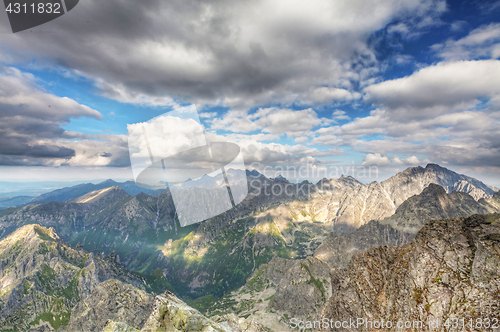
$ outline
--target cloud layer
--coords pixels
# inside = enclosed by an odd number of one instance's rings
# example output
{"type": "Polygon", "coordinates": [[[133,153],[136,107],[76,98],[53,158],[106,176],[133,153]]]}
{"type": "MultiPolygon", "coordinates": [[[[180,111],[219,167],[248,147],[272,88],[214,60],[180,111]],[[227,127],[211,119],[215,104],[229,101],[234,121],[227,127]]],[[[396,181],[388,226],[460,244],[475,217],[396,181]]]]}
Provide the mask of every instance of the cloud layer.
{"type": "MultiPolygon", "coordinates": [[[[93,82],[99,94],[126,104],[136,104],[156,109],[178,109],[180,105],[195,104],[201,111],[200,116],[210,139],[232,141],[239,144],[248,163],[257,162],[267,165],[297,165],[307,163],[321,166],[338,161],[345,162],[348,155],[364,166],[393,167],[416,165],[430,161],[465,166],[499,167],[500,83],[500,25],[496,22],[477,27],[465,35],[431,42],[422,53],[434,58],[428,63],[419,63],[401,47],[403,42],[416,41],[429,29],[443,23],[439,18],[446,10],[445,1],[437,0],[314,0],[306,3],[298,0],[216,1],[191,3],[182,0],[133,2],[87,0],[59,19],[26,33],[2,35],[0,60],[4,65],[0,77],[0,165],[80,165],[125,166],[129,165],[127,139],[124,135],[92,135],[64,130],[66,124],[78,117],[100,120],[106,110],[94,110],[76,101],[47,92],[37,84],[37,78],[13,68],[26,63],[43,70],[62,70],[74,76],[83,76],[93,82]],[[396,43],[381,51],[379,43],[392,43],[396,43]],[[396,53],[383,59],[382,51],[396,53]]],[[[455,36],[468,25],[458,21],[450,26],[455,36]]],[[[0,29],[5,30],[5,20],[0,20],[0,29]]]]}
{"type": "Polygon", "coordinates": [[[197,103],[220,103],[232,108],[246,108],[276,101],[328,103],[334,100],[350,100],[360,96],[352,91],[351,82],[364,80],[378,70],[373,50],[368,47],[367,40],[372,33],[397,20],[404,19],[418,31],[418,22],[436,17],[446,9],[443,0],[316,0],[305,2],[296,0],[218,1],[189,3],[179,0],[166,2],[158,0],[136,3],[131,2],[87,0],[68,14],[46,25],[39,27],[37,31],[51,30],[47,33],[4,35],[0,44],[9,51],[6,56],[11,62],[32,60],[33,50],[39,64],[62,66],[95,80],[104,95],[121,101],[171,105],[174,99],[197,103]]]}

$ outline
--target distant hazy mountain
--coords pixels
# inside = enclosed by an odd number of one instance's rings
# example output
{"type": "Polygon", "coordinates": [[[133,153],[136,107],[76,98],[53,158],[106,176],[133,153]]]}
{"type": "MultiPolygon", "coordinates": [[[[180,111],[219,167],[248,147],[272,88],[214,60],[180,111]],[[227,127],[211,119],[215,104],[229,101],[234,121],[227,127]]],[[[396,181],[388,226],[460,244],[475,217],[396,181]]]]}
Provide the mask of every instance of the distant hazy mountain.
{"type": "Polygon", "coordinates": [[[3,209],[11,207],[16,207],[25,205],[30,203],[34,197],[30,196],[16,196],[12,197],[0,197],[0,210],[3,209]]]}
{"type": "Polygon", "coordinates": [[[55,202],[65,202],[82,196],[90,192],[114,186],[121,188],[130,195],[135,195],[141,193],[145,193],[151,196],[157,196],[162,193],[165,189],[145,189],[138,186],[134,181],[118,182],[109,179],[97,184],[86,183],[54,190],[35,197],[24,196],[4,197],[0,197],[0,210],[6,208],[23,206],[32,203],[55,202]]]}
{"type": "Polygon", "coordinates": [[[134,181],[118,182],[109,179],[97,184],[88,183],[84,184],[81,184],[56,190],[46,193],[34,198],[30,203],[53,202],[63,202],[71,200],[93,191],[115,186],[121,188],[130,195],[135,195],[142,192],[154,196],[159,195],[163,191],[162,189],[159,193],[158,190],[146,189],[137,186],[134,181]]]}

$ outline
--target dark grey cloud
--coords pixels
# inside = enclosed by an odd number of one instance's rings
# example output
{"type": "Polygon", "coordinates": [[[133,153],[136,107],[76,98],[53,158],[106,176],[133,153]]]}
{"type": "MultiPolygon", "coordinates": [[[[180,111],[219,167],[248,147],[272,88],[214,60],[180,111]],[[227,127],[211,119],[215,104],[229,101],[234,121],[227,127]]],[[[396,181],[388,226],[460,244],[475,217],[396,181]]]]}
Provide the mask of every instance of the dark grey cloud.
{"type": "Polygon", "coordinates": [[[49,165],[57,166],[66,164],[75,165],[100,165],[127,166],[129,162],[124,137],[113,135],[90,135],[76,132],[66,131],[62,126],[68,123],[72,118],[87,117],[98,119],[102,118],[100,113],[69,98],[59,97],[45,91],[37,85],[33,76],[13,68],[5,67],[0,69],[0,165],[22,165],[26,166],[49,165]]]}
{"type": "Polygon", "coordinates": [[[306,3],[299,1],[234,1],[224,0],[199,2],[155,0],[136,2],[86,0],[81,2],[74,10],[58,19],[27,32],[3,36],[0,45],[11,53],[10,61],[26,61],[35,56],[39,64],[57,65],[67,69],[73,69],[100,82],[104,94],[127,101],[125,95],[144,94],[150,96],[165,96],[198,103],[222,101],[228,106],[247,107],[271,101],[286,102],[293,94],[300,100],[302,93],[311,87],[338,86],[339,82],[352,80],[359,81],[377,72],[372,50],[367,45],[366,40],[371,33],[402,17],[434,18],[444,11],[443,0],[372,0],[340,1],[318,0],[306,3]],[[373,59],[367,62],[359,59],[373,59]]]}

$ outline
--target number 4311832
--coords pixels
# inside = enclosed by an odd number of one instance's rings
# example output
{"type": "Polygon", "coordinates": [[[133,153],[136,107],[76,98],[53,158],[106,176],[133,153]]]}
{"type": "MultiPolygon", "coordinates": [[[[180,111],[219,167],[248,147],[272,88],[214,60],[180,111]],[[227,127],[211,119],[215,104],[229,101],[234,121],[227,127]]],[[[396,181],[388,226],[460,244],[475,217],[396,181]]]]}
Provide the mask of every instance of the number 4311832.
{"type": "Polygon", "coordinates": [[[17,14],[21,13],[26,14],[32,13],[33,14],[61,14],[61,3],[53,3],[47,2],[49,3],[39,3],[37,4],[33,3],[29,4],[23,3],[9,3],[6,8],[6,12],[11,13],[17,14]]]}
{"type": "Polygon", "coordinates": [[[468,319],[449,318],[445,321],[444,326],[448,328],[458,329],[469,328],[474,329],[478,329],[487,328],[485,329],[494,328],[499,328],[500,326],[498,318],[486,318],[468,319]]]}

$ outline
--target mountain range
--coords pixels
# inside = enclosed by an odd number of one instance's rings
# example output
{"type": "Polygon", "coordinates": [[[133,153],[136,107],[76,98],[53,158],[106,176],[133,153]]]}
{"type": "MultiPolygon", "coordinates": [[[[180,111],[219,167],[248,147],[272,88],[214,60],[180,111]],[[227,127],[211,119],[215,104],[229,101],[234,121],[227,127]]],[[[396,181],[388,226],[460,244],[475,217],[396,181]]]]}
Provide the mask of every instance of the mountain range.
{"type": "MultiPolygon", "coordinates": [[[[130,195],[118,186],[110,186],[87,192],[80,191],[81,196],[68,195],[63,202],[42,202],[0,211],[0,239],[12,243],[11,235],[36,223],[59,245],[85,252],[96,260],[112,261],[119,267],[118,274],[94,279],[92,289],[79,296],[80,301],[91,301],[90,292],[106,280],[116,279],[147,292],[158,294],[168,288],[202,313],[220,316],[232,314],[255,321],[268,330],[286,330],[289,317],[319,317],[332,294],[329,272],[333,268],[347,266],[353,256],[380,246],[400,246],[411,243],[417,231],[430,220],[500,212],[500,196],[495,190],[479,181],[432,164],[425,167],[410,168],[381,183],[375,182],[366,185],[349,176],[333,179],[323,179],[314,185],[306,181],[295,184],[280,178],[270,179],[255,171],[247,171],[249,195],[240,205],[212,219],[186,227],[180,227],[169,189],[156,196],[141,193],[130,195]],[[120,280],[122,274],[151,280],[139,287],[136,279],[120,280]]],[[[76,310],[54,326],[63,326],[86,310],[75,298],[63,300],[62,310],[45,305],[38,314],[49,312],[54,316],[76,310]]],[[[0,253],[9,252],[11,257],[24,246],[32,247],[30,243],[6,246],[0,253]]],[[[13,294],[21,286],[4,283],[2,288],[13,294]]],[[[52,293],[41,288],[43,294],[65,298],[63,290],[52,293]]],[[[68,274],[61,273],[60,284],[67,288],[68,274]]],[[[126,286],[117,285],[119,290],[140,296],[126,286]]],[[[25,257],[37,257],[37,250],[30,250],[25,257]]],[[[2,265],[0,278],[5,278],[6,270],[2,265]]],[[[18,296],[5,292],[1,296],[7,298],[18,296]]],[[[121,315],[109,317],[119,322],[121,315]]],[[[11,326],[19,323],[9,317],[11,326]]],[[[57,273],[52,264],[44,263],[57,273]]],[[[142,323],[130,323],[139,328],[142,323]]],[[[29,310],[21,306],[19,312],[29,310]]],[[[48,321],[46,314],[40,321],[48,321]]],[[[51,298],[42,303],[53,303],[51,298]]],[[[100,296],[106,291],[100,287],[100,296]]],[[[19,265],[29,264],[24,260],[19,265]]]]}

